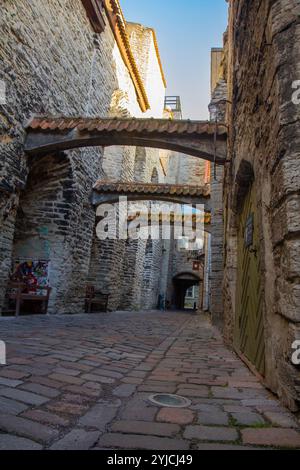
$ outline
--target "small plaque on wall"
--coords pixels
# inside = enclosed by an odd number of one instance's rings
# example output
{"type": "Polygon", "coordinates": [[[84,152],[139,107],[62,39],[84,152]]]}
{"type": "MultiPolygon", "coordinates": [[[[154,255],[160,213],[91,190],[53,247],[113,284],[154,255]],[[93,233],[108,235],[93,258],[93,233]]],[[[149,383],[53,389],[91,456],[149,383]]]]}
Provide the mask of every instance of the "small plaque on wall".
{"type": "Polygon", "coordinates": [[[248,218],[246,223],[245,232],[245,247],[248,248],[253,245],[254,231],[254,214],[252,213],[248,218]]]}

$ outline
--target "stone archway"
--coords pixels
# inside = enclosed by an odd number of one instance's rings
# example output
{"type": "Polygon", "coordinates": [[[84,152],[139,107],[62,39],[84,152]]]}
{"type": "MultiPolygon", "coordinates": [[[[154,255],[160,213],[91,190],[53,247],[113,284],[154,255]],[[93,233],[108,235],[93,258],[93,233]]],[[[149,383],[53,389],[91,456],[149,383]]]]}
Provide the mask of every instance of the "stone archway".
{"type": "Polygon", "coordinates": [[[220,165],[224,165],[226,161],[227,149],[227,128],[223,123],[217,124],[207,121],[180,121],[161,119],[122,119],[47,117],[33,119],[26,128],[27,136],[25,147],[26,152],[31,155],[39,155],[55,151],[68,150],[76,148],[102,146],[102,147],[119,146],[149,147],[159,149],[167,149],[213,162],[220,165]]]}
{"type": "MultiPolygon", "coordinates": [[[[173,277],[173,287],[174,291],[173,298],[173,305],[176,310],[185,310],[186,306],[186,294],[189,288],[195,286],[199,286],[200,288],[201,279],[198,275],[193,272],[182,272],[173,277]]],[[[199,296],[198,298],[198,303],[197,307],[199,307],[199,296]]]]}

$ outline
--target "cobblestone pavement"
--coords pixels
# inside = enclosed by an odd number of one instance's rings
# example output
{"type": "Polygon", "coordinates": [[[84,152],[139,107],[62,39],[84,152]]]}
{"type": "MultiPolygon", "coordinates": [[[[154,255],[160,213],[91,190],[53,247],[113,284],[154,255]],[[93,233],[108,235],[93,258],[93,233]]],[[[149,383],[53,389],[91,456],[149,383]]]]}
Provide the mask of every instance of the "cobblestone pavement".
{"type": "Polygon", "coordinates": [[[0,366],[0,449],[144,449],[159,450],[276,448],[300,448],[299,429],[291,414],[268,392],[261,385],[236,356],[224,347],[221,337],[204,317],[180,313],[120,313],[72,316],[0,318],[0,339],[7,342],[7,366],[0,366]],[[176,393],[191,400],[191,406],[185,409],[159,408],[150,404],[147,397],[154,392],[176,393]]]}

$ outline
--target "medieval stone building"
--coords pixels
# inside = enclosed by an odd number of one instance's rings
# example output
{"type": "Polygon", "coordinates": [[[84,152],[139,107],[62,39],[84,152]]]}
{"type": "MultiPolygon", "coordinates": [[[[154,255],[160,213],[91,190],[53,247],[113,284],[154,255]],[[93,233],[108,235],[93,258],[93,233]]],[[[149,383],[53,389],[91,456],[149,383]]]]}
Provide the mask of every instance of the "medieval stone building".
{"type": "MultiPolygon", "coordinates": [[[[166,83],[155,34],[151,28],[126,22],[118,1],[58,0],[47,2],[25,0],[17,3],[6,2],[2,5],[0,51],[2,64],[0,80],[6,85],[6,103],[0,107],[1,128],[0,211],[0,307],[5,313],[8,282],[15,269],[23,263],[41,263],[46,270],[52,290],[48,313],[78,313],[83,311],[87,285],[91,284],[109,296],[109,309],[152,309],[157,307],[160,294],[173,305],[173,277],[183,273],[193,276],[193,255],[181,269],[176,245],[158,240],[99,240],[96,235],[96,212],[90,201],[91,192],[95,181],[192,184],[200,185],[204,162],[190,157],[172,174],[174,159],[181,160],[176,154],[169,151],[130,146],[97,147],[51,153],[41,156],[27,156],[24,150],[25,127],[32,117],[39,115],[124,118],[171,118],[171,111],[165,111],[165,97],[166,83]]],[[[196,273],[193,282],[199,286],[200,276],[196,273]]]]}

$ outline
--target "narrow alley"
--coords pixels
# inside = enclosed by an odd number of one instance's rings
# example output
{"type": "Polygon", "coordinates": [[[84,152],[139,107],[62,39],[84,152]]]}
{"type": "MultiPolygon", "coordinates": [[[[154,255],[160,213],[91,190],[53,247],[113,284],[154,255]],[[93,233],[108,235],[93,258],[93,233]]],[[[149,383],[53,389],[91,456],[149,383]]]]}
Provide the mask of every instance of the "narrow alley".
{"type": "MultiPolygon", "coordinates": [[[[300,449],[300,0],[151,0],[6,0],[1,2],[0,33],[0,450],[115,450],[122,451],[169,450],[177,456],[179,451],[278,449],[300,449]]],[[[99,463],[108,452],[97,453],[99,463]]]]}
{"type": "Polygon", "coordinates": [[[32,317],[2,320],[0,327],[0,335],[7,342],[10,366],[0,370],[0,449],[40,449],[45,448],[65,450],[111,449],[207,450],[266,448],[300,448],[300,435],[292,415],[267,391],[234,354],[225,347],[220,335],[204,315],[198,316],[188,313],[125,312],[88,316],[32,317]],[[149,396],[156,394],[177,394],[191,401],[184,408],[157,407],[149,401],[149,396]]]}

